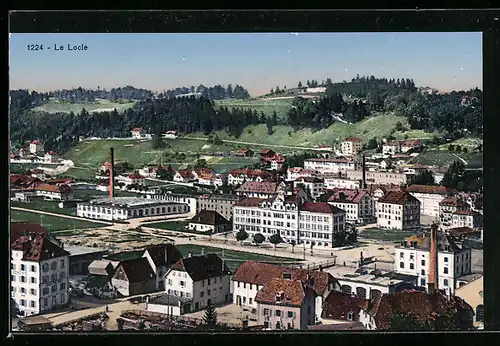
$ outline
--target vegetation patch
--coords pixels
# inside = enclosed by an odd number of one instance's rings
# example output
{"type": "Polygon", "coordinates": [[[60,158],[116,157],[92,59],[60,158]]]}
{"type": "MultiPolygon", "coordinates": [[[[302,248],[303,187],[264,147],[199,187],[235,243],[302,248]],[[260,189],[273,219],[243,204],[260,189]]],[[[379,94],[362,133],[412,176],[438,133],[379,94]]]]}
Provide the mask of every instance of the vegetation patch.
{"type": "Polygon", "coordinates": [[[75,219],[65,218],[61,216],[53,216],[15,210],[11,210],[11,222],[23,222],[36,223],[40,224],[44,227],[50,231],[68,230],[79,229],[86,229],[101,228],[106,225],[102,223],[97,223],[89,221],[75,219]]]}
{"type": "Polygon", "coordinates": [[[359,231],[359,238],[364,239],[368,239],[380,241],[399,243],[401,241],[405,238],[410,236],[415,233],[413,231],[397,230],[392,230],[376,228],[367,228],[359,231]]]}
{"type": "Polygon", "coordinates": [[[11,207],[17,207],[26,209],[30,209],[42,211],[59,214],[74,216],[76,215],[76,208],[59,208],[59,202],[55,201],[50,201],[40,200],[42,201],[23,202],[11,201],[11,207]]]}
{"type": "Polygon", "coordinates": [[[52,100],[47,103],[41,106],[35,108],[32,110],[36,112],[57,113],[68,113],[72,112],[76,114],[80,113],[84,108],[87,112],[112,111],[115,109],[120,113],[134,106],[136,102],[112,102],[108,100],[100,100],[92,102],[78,103],[71,103],[62,101],[52,100]]]}
{"type": "Polygon", "coordinates": [[[458,152],[453,152],[441,150],[430,150],[422,153],[410,160],[410,162],[416,164],[429,165],[441,167],[446,167],[450,166],[453,162],[457,161],[461,161],[468,167],[475,168],[483,166],[483,157],[482,153],[458,152]]]}

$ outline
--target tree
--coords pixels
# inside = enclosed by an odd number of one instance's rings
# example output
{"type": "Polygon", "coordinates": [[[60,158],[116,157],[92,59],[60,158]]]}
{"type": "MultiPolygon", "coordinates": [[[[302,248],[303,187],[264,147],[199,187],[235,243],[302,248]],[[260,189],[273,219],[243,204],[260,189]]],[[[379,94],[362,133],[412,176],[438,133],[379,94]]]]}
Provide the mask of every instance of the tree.
{"type": "Polygon", "coordinates": [[[366,146],[366,149],[370,150],[375,149],[378,147],[378,143],[376,138],[371,138],[368,142],[366,146]]]}
{"type": "Polygon", "coordinates": [[[275,126],[277,125],[277,114],[275,110],[274,109],[272,116],[272,125],[275,126]]]}
{"type": "Polygon", "coordinates": [[[463,162],[458,160],[453,162],[445,173],[442,180],[441,185],[445,186],[449,188],[457,188],[460,181],[464,179],[465,175],[465,166],[463,162]]]}
{"type": "Polygon", "coordinates": [[[268,117],[266,121],[266,123],[267,131],[268,135],[272,135],[273,131],[273,121],[271,117],[268,117]]]}
{"type": "Polygon", "coordinates": [[[203,319],[204,324],[206,328],[212,329],[216,327],[217,325],[217,313],[213,305],[209,302],[205,310],[205,313],[203,319]]]}
{"type": "Polygon", "coordinates": [[[236,233],[236,240],[240,242],[240,245],[242,245],[244,240],[248,239],[249,235],[245,230],[241,229],[236,233]]]}
{"type": "Polygon", "coordinates": [[[213,139],[213,144],[218,145],[219,145],[223,144],[222,140],[219,138],[217,134],[216,134],[213,139]]]}
{"type": "Polygon", "coordinates": [[[155,149],[159,149],[163,147],[163,140],[160,133],[155,133],[152,138],[152,148],[155,149]]]}
{"type": "Polygon", "coordinates": [[[302,88],[302,84],[300,80],[298,83],[298,88],[302,88]]]}
{"type": "Polygon", "coordinates": [[[194,167],[197,168],[208,168],[208,164],[206,160],[204,159],[199,159],[195,162],[194,167]]]}
{"type": "Polygon", "coordinates": [[[254,235],[253,240],[256,244],[257,246],[261,244],[265,241],[265,237],[260,233],[258,233],[254,235]]]}
{"type": "Polygon", "coordinates": [[[402,132],[404,129],[404,128],[401,122],[399,121],[397,122],[395,127],[396,131],[402,132]]]}
{"type": "Polygon", "coordinates": [[[294,253],[294,248],[296,245],[296,241],[295,240],[291,240],[290,245],[291,243],[292,249],[292,253],[294,253]]]}
{"type": "Polygon", "coordinates": [[[425,170],[420,173],[421,174],[416,175],[414,179],[413,184],[422,185],[435,185],[435,181],[433,173],[429,170],[425,170]]]}
{"type": "Polygon", "coordinates": [[[414,316],[410,314],[405,314],[399,313],[393,315],[390,320],[390,324],[389,329],[395,331],[421,331],[430,330],[430,326],[427,325],[427,323],[422,323],[414,316]]]}
{"type": "Polygon", "coordinates": [[[451,143],[448,147],[448,151],[453,152],[455,150],[455,146],[452,144],[451,143]]]}
{"type": "Polygon", "coordinates": [[[276,246],[281,243],[283,242],[283,240],[278,233],[272,234],[269,238],[270,243],[274,245],[274,249],[276,252],[276,246]]]}

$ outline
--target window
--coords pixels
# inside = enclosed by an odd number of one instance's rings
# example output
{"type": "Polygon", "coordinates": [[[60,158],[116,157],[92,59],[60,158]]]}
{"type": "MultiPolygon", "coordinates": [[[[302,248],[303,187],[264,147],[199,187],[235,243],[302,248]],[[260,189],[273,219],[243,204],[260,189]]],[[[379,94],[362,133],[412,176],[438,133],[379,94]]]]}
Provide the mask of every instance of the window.
{"type": "Polygon", "coordinates": [[[20,302],[21,306],[26,306],[26,301],[23,299],[21,299],[20,302]]]}
{"type": "Polygon", "coordinates": [[[26,269],[25,270],[25,265],[23,264],[21,264],[21,271],[25,271],[26,269]]]}
{"type": "Polygon", "coordinates": [[[423,277],[420,281],[420,286],[425,286],[426,284],[426,279],[423,279],[423,277]]]}
{"type": "Polygon", "coordinates": [[[400,262],[400,268],[404,269],[404,262],[400,262]]]}
{"type": "Polygon", "coordinates": [[[60,283],[60,290],[65,290],[66,288],[66,284],[64,283],[60,283]]]}
{"type": "Polygon", "coordinates": [[[204,291],[201,291],[200,293],[200,297],[204,297],[204,291]]]}
{"type": "Polygon", "coordinates": [[[51,263],[51,270],[56,270],[57,268],[57,261],[56,263],[55,261],[51,263]]]}
{"type": "Polygon", "coordinates": [[[202,282],[202,287],[205,287],[205,282],[203,279],[202,281],[201,284],[202,282]]]}
{"type": "Polygon", "coordinates": [[[269,316],[269,314],[270,310],[268,308],[264,308],[263,311],[263,315],[265,316],[269,316]]]}
{"type": "Polygon", "coordinates": [[[425,265],[425,261],[423,258],[421,261],[421,265],[424,266],[425,265]]]}
{"type": "Polygon", "coordinates": [[[448,287],[448,279],[444,279],[443,281],[443,285],[446,287],[448,287]]]}
{"type": "Polygon", "coordinates": [[[21,276],[20,279],[21,277],[21,282],[24,283],[26,282],[26,276],[21,276]]]}
{"type": "Polygon", "coordinates": [[[186,298],[190,298],[191,296],[192,295],[188,292],[186,292],[186,298]]]}
{"type": "Polygon", "coordinates": [[[185,287],[185,281],[180,281],[180,285],[181,287],[185,287]]]}
{"type": "Polygon", "coordinates": [[[48,304],[48,298],[44,298],[43,301],[43,305],[45,308],[48,304]]]}
{"type": "Polygon", "coordinates": [[[42,270],[43,272],[47,272],[49,269],[49,267],[47,263],[45,263],[44,265],[43,263],[42,270]]]}
{"type": "Polygon", "coordinates": [[[444,262],[447,263],[448,263],[448,257],[444,257],[444,262]]]}
{"type": "Polygon", "coordinates": [[[35,301],[30,301],[30,306],[31,308],[35,308],[35,301]]]}
{"type": "Polygon", "coordinates": [[[26,293],[26,289],[23,287],[21,287],[20,290],[21,293],[24,294],[26,293]]]}
{"type": "Polygon", "coordinates": [[[53,285],[51,288],[51,293],[53,293],[57,291],[57,285],[53,285]]]}
{"type": "Polygon", "coordinates": [[[215,276],[214,280],[214,284],[217,283],[217,278],[215,276]]]}
{"type": "Polygon", "coordinates": [[[65,268],[65,261],[63,258],[60,262],[60,268],[65,268]]]}
{"type": "Polygon", "coordinates": [[[14,282],[16,281],[16,276],[15,275],[11,275],[11,281],[14,282]]]}
{"type": "Polygon", "coordinates": [[[275,316],[280,317],[281,315],[281,310],[276,310],[275,315],[275,316]]]}
{"type": "Polygon", "coordinates": [[[448,274],[448,268],[446,267],[444,268],[443,269],[444,274],[448,274]]]}
{"type": "Polygon", "coordinates": [[[409,267],[410,265],[410,269],[414,269],[414,263],[410,263],[409,267]]]}
{"type": "Polygon", "coordinates": [[[168,285],[172,285],[172,279],[168,279],[168,285]]]}
{"type": "Polygon", "coordinates": [[[293,318],[293,312],[292,311],[288,311],[287,315],[289,319],[290,318],[293,318]]]}
{"type": "Polygon", "coordinates": [[[60,301],[61,303],[65,303],[65,294],[61,294],[60,301]]]}
{"type": "Polygon", "coordinates": [[[252,302],[252,298],[249,298],[249,303],[251,306],[252,302]]]}
{"type": "Polygon", "coordinates": [[[49,293],[49,289],[50,288],[47,287],[43,288],[42,293],[44,295],[50,294],[49,293]]]}
{"type": "Polygon", "coordinates": [[[36,272],[36,266],[32,265],[31,264],[30,271],[32,272],[36,272]]]}
{"type": "Polygon", "coordinates": [[[243,286],[243,288],[246,288],[246,283],[244,283],[243,286]]]}
{"type": "Polygon", "coordinates": [[[348,317],[347,317],[349,321],[353,321],[354,317],[354,313],[353,312],[349,312],[348,315],[348,317]]]}
{"type": "MultiPolygon", "coordinates": [[[[207,291],[207,292],[208,297],[211,293],[211,291],[209,288],[207,291]]],[[[245,298],[244,299],[245,301],[245,298]]]]}
{"type": "Polygon", "coordinates": [[[207,279],[208,283],[206,284],[210,285],[211,284],[211,280],[209,279],[207,279]]]}
{"type": "Polygon", "coordinates": [[[421,275],[425,275],[425,269],[422,269],[421,271],[421,275]]]}
{"type": "Polygon", "coordinates": [[[36,295],[37,293],[36,289],[30,289],[30,295],[36,295]]]}
{"type": "Polygon", "coordinates": [[[243,297],[242,301],[243,299],[243,304],[246,304],[246,297],[243,297]]]}

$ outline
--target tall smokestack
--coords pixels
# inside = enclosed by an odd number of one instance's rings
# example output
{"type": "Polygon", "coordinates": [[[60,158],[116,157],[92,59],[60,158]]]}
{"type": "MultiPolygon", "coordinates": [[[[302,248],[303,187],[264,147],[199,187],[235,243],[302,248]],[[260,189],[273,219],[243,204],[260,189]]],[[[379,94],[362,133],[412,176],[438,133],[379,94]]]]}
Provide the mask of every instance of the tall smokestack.
{"type": "Polygon", "coordinates": [[[109,166],[109,198],[111,199],[113,198],[114,186],[114,148],[110,148],[110,156],[109,161],[110,165],[109,166]]]}
{"type": "Polygon", "coordinates": [[[366,183],[366,159],[364,153],[362,156],[362,188],[365,189],[367,188],[366,183]]]}
{"type": "Polygon", "coordinates": [[[438,261],[437,238],[437,232],[438,224],[432,224],[431,226],[430,243],[429,241],[430,246],[429,259],[429,268],[428,293],[431,294],[435,292],[438,288],[438,267],[437,269],[438,261]]]}

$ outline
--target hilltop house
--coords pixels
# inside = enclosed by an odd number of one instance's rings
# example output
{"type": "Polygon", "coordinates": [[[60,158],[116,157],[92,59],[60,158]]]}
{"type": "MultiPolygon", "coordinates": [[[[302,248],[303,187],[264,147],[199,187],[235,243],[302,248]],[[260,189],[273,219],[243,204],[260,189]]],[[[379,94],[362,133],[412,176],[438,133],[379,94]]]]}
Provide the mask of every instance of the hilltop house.
{"type": "MultiPolygon", "coordinates": [[[[41,140],[34,140],[30,142],[29,148],[29,152],[32,154],[36,154],[42,152],[43,152],[44,148],[43,144],[39,141],[41,140]]],[[[24,151],[23,154],[23,155],[19,154],[22,156],[24,155],[24,151]]]]}

